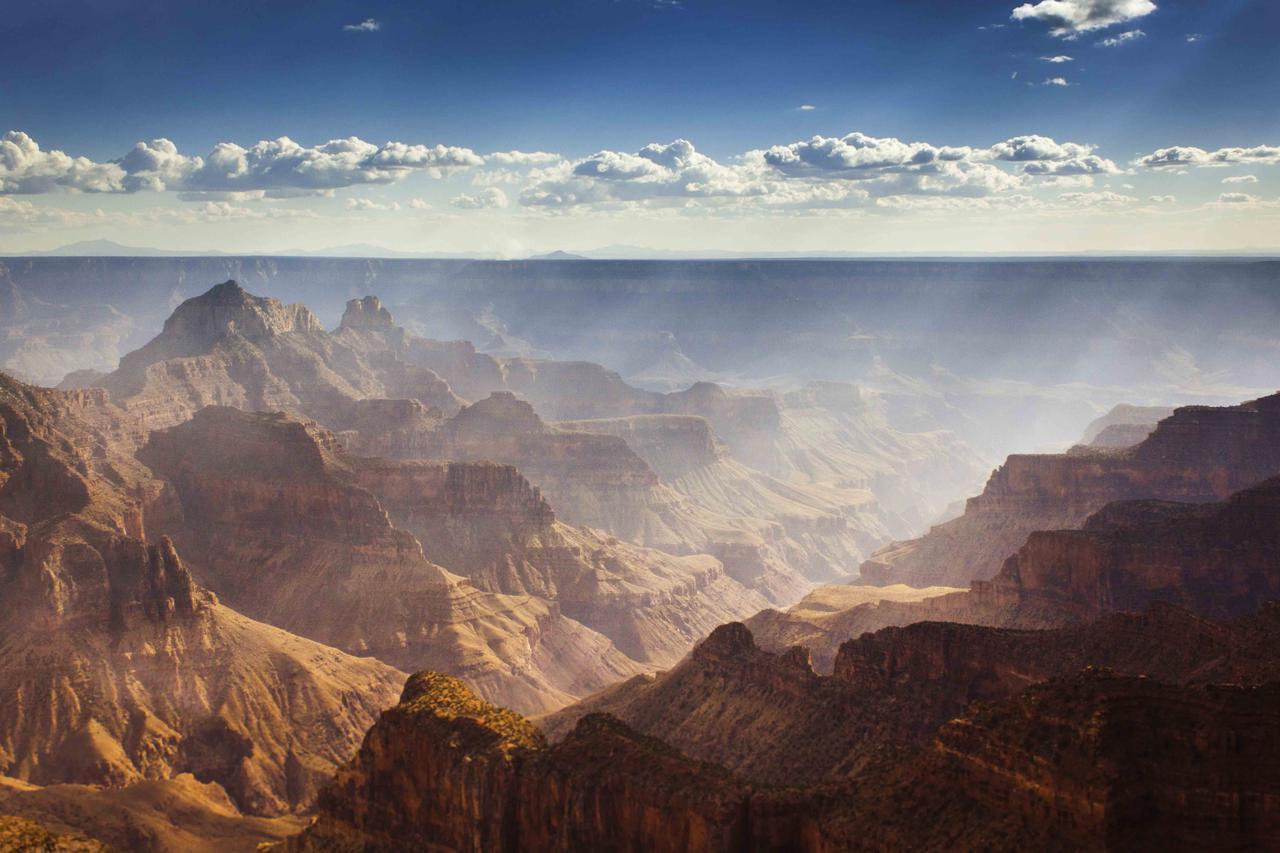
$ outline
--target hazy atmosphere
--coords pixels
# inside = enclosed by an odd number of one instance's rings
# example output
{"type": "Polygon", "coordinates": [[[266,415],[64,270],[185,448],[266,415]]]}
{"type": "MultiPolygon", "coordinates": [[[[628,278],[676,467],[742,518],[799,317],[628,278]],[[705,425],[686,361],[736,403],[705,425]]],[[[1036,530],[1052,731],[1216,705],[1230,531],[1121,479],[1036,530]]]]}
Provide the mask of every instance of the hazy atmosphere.
{"type": "Polygon", "coordinates": [[[1008,0],[1004,2],[624,0],[257,3],[54,1],[5,9],[0,108],[0,853],[742,853],[1280,850],[1280,6],[1260,0],[1008,0]]]}

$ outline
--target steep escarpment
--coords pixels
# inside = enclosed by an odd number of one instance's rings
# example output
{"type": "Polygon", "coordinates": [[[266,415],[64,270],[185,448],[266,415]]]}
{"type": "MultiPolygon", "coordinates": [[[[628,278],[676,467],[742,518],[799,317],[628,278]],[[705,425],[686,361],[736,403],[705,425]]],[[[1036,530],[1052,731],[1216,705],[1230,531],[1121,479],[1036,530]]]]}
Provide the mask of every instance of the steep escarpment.
{"type": "Polygon", "coordinates": [[[360,483],[376,477],[376,470],[358,474],[365,461],[345,453],[331,432],[281,415],[253,414],[229,408],[208,408],[182,426],[154,433],[139,457],[174,486],[178,505],[165,524],[207,584],[234,606],[285,629],[346,650],[409,668],[426,665],[468,678],[482,693],[523,709],[548,709],[641,669],[606,638],[563,615],[557,602],[527,595],[505,595],[484,591],[427,559],[414,535],[393,525],[375,495],[360,483]]]}
{"type": "Polygon", "coordinates": [[[1087,519],[1079,530],[1034,531],[990,581],[974,581],[968,590],[891,588],[826,586],[785,612],[765,611],[748,620],[766,649],[780,650],[798,642],[812,646],[816,661],[829,662],[842,641],[882,628],[927,620],[942,620],[993,626],[1040,628],[1087,622],[1110,612],[1141,610],[1154,603],[1173,603],[1210,618],[1231,618],[1248,613],[1280,596],[1280,504],[1280,478],[1273,478],[1216,503],[1181,503],[1154,501],[1123,501],[1109,504],[1087,519]]]}
{"type": "Polygon", "coordinates": [[[1141,499],[1204,502],[1218,500],[1280,473],[1280,394],[1229,407],[1183,407],[1159,424],[1152,434],[1135,447],[1116,450],[1079,448],[1060,456],[1012,456],[993,474],[981,496],[970,499],[963,516],[937,526],[920,539],[890,544],[876,553],[860,567],[864,581],[881,584],[902,582],[919,587],[934,584],[959,585],[992,578],[1003,563],[1034,531],[1078,528],[1087,517],[1111,501],[1141,499]]]}
{"type": "Polygon", "coordinates": [[[40,784],[75,782],[117,786],[189,772],[223,787],[243,810],[270,815],[306,806],[321,781],[349,755],[364,728],[391,696],[400,673],[374,661],[360,660],[250,620],[224,606],[197,583],[170,541],[147,531],[152,511],[164,505],[163,490],[138,463],[118,453],[114,436],[97,428],[112,411],[92,393],[37,390],[0,378],[0,613],[0,773],[40,784]]]}
{"type": "Polygon", "coordinates": [[[629,544],[595,530],[561,524],[541,495],[513,467],[489,463],[359,460],[354,467],[355,481],[375,495],[397,526],[415,535],[429,559],[470,580],[478,589],[554,601],[563,615],[607,636],[624,654],[645,665],[670,666],[698,640],[717,625],[753,613],[768,602],[733,576],[719,560],[707,555],[676,556],[629,544]]]}
{"type": "Polygon", "coordinates": [[[1138,406],[1120,403],[1089,424],[1086,428],[1079,443],[1086,446],[1103,447],[1126,447],[1136,445],[1153,432],[1159,422],[1175,413],[1173,408],[1160,406],[1138,406]]]}
{"type": "Polygon", "coordinates": [[[682,663],[666,673],[633,679],[539,721],[551,738],[560,738],[586,713],[609,713],[641,732],[660,737],[692,757],[720,764],[750,780],[773,784],[813,784],[854,777],[887,745],[925,745],[941,724],[963,713],[970,702],[1011,697],[1034,683],[1072,675],[1089,666],[1105,666],[1117,672],[1174,683],[1269,682],[1280,676],[1280,657],[1271,645],[1280,634],[1280,608],[1270,607],[1255,615],[1225,623],[1206,620],[1182,609],[1162,604],[1142,614],[1117,614],[1087,625],[1045,631],[1019,630],[930,622],[870,633],[841,645],[831,675],[816,675],[800,646],[776,653],[760,650],[745,625],[721,626],[682,663]]]}
{"type": "Polygon", "coordinates": [[[768,801],[756,804],[749,788],[721,769],[692,761],[659,741],[643,736],[607,716],[585,718],[563,742],[549,748],[529,721],[481,702],[460,683],[434,673],[422,673],[410,679],[400,705],[384,714],[351,764],[342,771],[322,799],[316,824],[278,849],[297,851],[343,849],[388,850],[438,846],[454,850],[491,851],[571,849],[615,849],[669,851],[738,850],[756,837],[776,836],[779,844],[797,836],[798,813],[771,814],[768,801]]]}
{"type": "MultiPolygon", "coordinates": [[[[812,747],[817,767],[796,760],[786,788],[759,785],[762,768],[731,769],[703,761],[606,713],[585,714],[551,747],[527,720],[481,702],[458,681],[429,672],[412,677],[399,705],[382,716],[358,754],[321,797],[316,823],[277,849],[298,851],[344,849],[388,850],[436,844],[459,850],[621,849],[725,851],[748,849],[819,851],[953,847],[1014,850],[1065,842],[1075,849],[1135,848],[1159,844],[1176,849],[1264,848],[1274,843],[1280,694],[1275,684],[1259,687],[1199,685],[1114,675],[1096,667],[1039,684],[992,688],[972,707],[944,671],[897,674],[891,686],[872,682],[869,671],[850,678],[785,675],[804,662],[759,655],[740,625],[713,634],[703,667],[718,661],[726,683],[753,682],[758,696],[794,712],[800,695],[829,709],[824,728],[760,725],[719,736],[723,744],[741,736],[785,759],[787,749],[770,741],[800,742],[805,733],[825,732],[825,744],[845,746],[861,733],[867,745],[863,759],[851,765],[812,747]],[[859,713],[857,699],[870,700],[871,706],[859,713]]],[[[709,730],[725,727],[708,713],[725,705],[740,711],[742,695],[726,695],[720,707],[689,701],[668,710],[668,717],[698,720],[709,730]]]]}

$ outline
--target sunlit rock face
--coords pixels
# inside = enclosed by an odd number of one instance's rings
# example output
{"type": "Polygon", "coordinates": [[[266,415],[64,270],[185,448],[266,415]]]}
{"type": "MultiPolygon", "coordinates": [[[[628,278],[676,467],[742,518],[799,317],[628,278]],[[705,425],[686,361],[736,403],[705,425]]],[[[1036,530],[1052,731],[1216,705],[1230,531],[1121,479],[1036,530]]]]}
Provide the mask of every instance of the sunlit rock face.
{"type": "Polygon", "coordinates": [[[1012,456],[992,476],[982,494],[969,500],[964,516],[937,526],[921,538],[885,546],[860,567],[864,581],[881,584],[893,583],[961,585],[994,577],[1004,560],[1034,531],[1077,528],[1092,514],[1111,501],[1141,499],[1199,502],[1215,501],[1280,473],[1280,394],[1231,407],[1184,407],[1160,423],[1150,435],[1134,447],[1118,449],[1077,448],[1064,455],[1012,456]]]}
{"type": "Polygon", "coordinates": [[[354,749],[363,731],[393,694],[401,674],[387,665],[353,657],[249,619],[227,607],[197,581],[169,538],[152,529],[173,511],[163,485],[127,454],[137,434],[128,415],[111,406],[100,392],[55,392],[24,386],[0,375],[0,597],[0,774],[39,784],[76,782],[116,787],[188,773],[224,788],[238,808],[254,814],[277,814],[307,807],[320,784],[354,749]],[[317,720],[315,727],[295,727],[298,719],[317,720]]]}

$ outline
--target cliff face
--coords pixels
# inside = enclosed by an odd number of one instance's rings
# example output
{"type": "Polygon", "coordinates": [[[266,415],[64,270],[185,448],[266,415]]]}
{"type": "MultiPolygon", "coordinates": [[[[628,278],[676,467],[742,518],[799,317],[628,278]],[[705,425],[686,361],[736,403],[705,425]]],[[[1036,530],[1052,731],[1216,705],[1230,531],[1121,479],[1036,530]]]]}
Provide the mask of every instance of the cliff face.
{"type": "Polygon", "coordinates": [[[561,744],[547,748],[536,728],[522,718],[480,702],[459,683],[429,672],[412,677],[399,706],[387,712],[371,731],[358,755],[322,797],[317,823],[282,848],[297,851],[341,849],[386,850],[435,847],[464,851],[591,849],[670,851],[734,850],[771,834],[782,844],[798,835],[790,824],[800,822],[794,814],[781,819],[754,803],[750,789],[720,769],[691,761],[659,741],[638,734],[610,717],[585,718],[561,744]]]}
{"type": "Polygon", "coordinates": [[[1116,611],[1138,611],[1156,603],[1173,603],[1209,618],[1231,618],[1252,612],[1280,594],[1280,503],[1280,478],[1273,478],[1216,503],[1189,504],[1154,501],[1123,501],[1109,504],[1086,520],[1080,530],[1035,531],[990,581],[974,581],[966,592],[940,588],[907,594],[909,587],[884,587],[825,587],[786,612],[764,611],[748,621],[766,649],[780,650],[799,642],[813,647],[815,659],[826,665],[842,642],[868,631],[926,620],[941,620],[995,626],[1038,628],[1082,623],[1116,611]]]}
{"type": "Polygon", "coordinates": [[[1280,394],[1231,407],[1184,407],[1160,423],[1151,435],[1133,448],[1117,450],[1077,449],[1059,456],[1012,456],[992,476],[982,494],[969,500],[964,516],[937,526],[919,539],[887,545],[862,565],[863,580],[879,584],[901,582],[919,586],[934,584],[960,585],[993,578],[1003,561],[1034,531],[1078,528],[1087,517],[1111,501],[1145,499],[1202,502],[1218,500],[1280,473],[1280,394]]]}
{"type": "MultiPolygon", "coordinates": [[[[316,823],[277,849],[300,851],[344,849],[387,850],[436,845],[460,851],[589,849],[729,851],[747,849],[816,851],[949,848],[1015,850],[1064,844],[1074,849],[1234,849],[1275,845],[1279,696],[1276,685],[1249,688],[1179,685],[1092,670],[1037,685],[1012,687],[1002,695],[952,714],[935,699],[903,725],[893,715],[951,686],[942,674],[895,675],[895,687],[780,675],[793,662],[739,659],[740,670],[777,704],[794,711],[798,692],[828,706],[826,730],[877,728],[878,743],[857,766],[823,777],[831,762],[790,779],[787,788],[760,787],[751,768],[739,774],[694,759],[606,714],[588,713],[551,747],[527,720],[479,701],[457,681],[428,672],[412,677],[398,706],[382,715],[359,752],[321,797],[316,823]],[[882,697],[862,715],[854,698],[873,698],[882,697]]],[[[740,627],[723,629],[706,642],[715,657],[753,655],[740,627]]],[[[796,735],[785,725],[746,730],[766,750],[796,735]]],[[[711,729],[727,721],[707,718],[707,706],[687,702],[681,710],[711,729]]]]}
{"type": "MultiPolygon", "coordinates": [[[[139,457],[173,485],[179,506],[165,524],[211,588],[249,614],[318,641],[404,667],[429,666],[466,677],[487,695],[517,707],[536,710],[555,706],[641,669],[600,634],[564,617],[557,602],[525,595],[513,596],[484,591],[427,559],[417,538],[392,523],[379,499],[365,485],[386,490],[387,497],[432,502],[412,489],[435,480],[437,508],[462,528],[453,537],[463,551],[471,534],[483,539],[489,526],[506,524],[501,499],[490,506],[473,531],[466,503],[495,497],[495,492],[476,483],[503,471],[487,465],[472,473],[419,465],[397,471],[391,463],[368,461],[346,454],[330,432],[286,417],[210,407],[180,427],[155,433],[139,457]]],[[[512,496],[511,507],[516,516],[533,509],[535,520],[547,511],[526,484],[512,496]]]]}
{"type": "Polygon", "coordinates": [[[98,429],[96,422],[127,423],[127,417],[90,392],[61,393],[31,388],[0,377],[0,626],[0,773],[39,783],[78,782],[116,786],[188,772],[224,787],[243,810],[271,814],[306,806],[320,781],[350,754],[362,730],[389,698],[400,673],[384,665],[350,657],[239,616],[198,585],[168,538],[146,539],[152,508],[163,513],[163,490],[137,462],[119,453],[115,435],[98,429]]]}
{"type": "Polygon", "coordinates": [[[668,672],[627,682],[542,719],[539,723],[552,739],[563,737],[584,714],[609,713],[641,732],[659,737],[696,759],[717,763],[752,781],[770,784],[816,784],[857,777],[886,746],[924,746],[941,724],[963,713],[971,701],[1005,699],[1036,683],[1071,675],[1088,666],[1105,666],[1119,673],[1148,676],[1169,683],[1268,682],[1280,676],[1280,658],[1272,645],[1280,633],[1280,608],[1271,607],[1256,615],[1226,623],[1205,620],[1179,608],[1161,605],[1143,614],[1117,614],[1092,624],[1044,631],[1017,630],[934,622],[882,630],[842,644],[830,676],[815,675],[804,648],[775,653],[760,650],[744,625],[721,626],[685,660],[668,672]]]}

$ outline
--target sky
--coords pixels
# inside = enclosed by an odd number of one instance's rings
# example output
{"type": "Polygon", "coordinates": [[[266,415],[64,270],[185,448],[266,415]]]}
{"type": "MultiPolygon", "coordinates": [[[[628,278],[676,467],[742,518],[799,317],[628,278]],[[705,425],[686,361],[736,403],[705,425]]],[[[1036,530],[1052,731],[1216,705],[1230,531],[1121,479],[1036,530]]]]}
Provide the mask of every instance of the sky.
{"type": "Polygon", "coordinates": [[[375,2],[48,1],[14,4],[0,15],[5,70],[0,92],[0,252],[36,251],[93,238],[169,250],[279,252],[368,243],[401,252],[445,252],[510,257],[620,245],[687,252],[1006,253],[1280,251],[1280,5],[1270,0],[970,0],[950,4],[917,0],[542,0],[375,2]]]}

